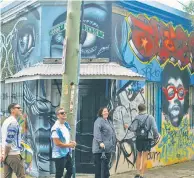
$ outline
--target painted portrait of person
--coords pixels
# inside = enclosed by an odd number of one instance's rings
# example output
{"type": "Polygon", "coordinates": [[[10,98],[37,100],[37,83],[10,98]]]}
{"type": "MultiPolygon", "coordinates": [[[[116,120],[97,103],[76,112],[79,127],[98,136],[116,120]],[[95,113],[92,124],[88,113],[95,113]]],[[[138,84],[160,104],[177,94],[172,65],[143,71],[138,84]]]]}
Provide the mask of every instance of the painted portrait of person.
{"type": "MultiPolygon", "coordinates": [[[[24,142],[29,144],[32,148],[33,152],[33,156],[32,167],[30,171],[32,175],[36,175],[39,171],[42,175],[50,173],[50,120],[55,119],[53,113],[55,107],[53,106],[51,102],[47,100],[46,91],[45,87],[46,85],[43,80],[37,81],[23,81],[23,91],[24,109],[28,116],[27,122],[28,122],[29,131],[26,136],[24,142]],[[37,86],[40,86],[39,95],[38,97],[37,94],[38,91],[37,86]]],[[[23,69],[38,63],[42,60],[40,53],[41,46],[40,39],[40,14],[38,9],[34,9],[33,11],[29,11],[26,15],[19,18],[16,23],[13,29],[10,33],[13,37],[11,42],[13,54],[14,69],[16,73],[23,69]]]]}
{"type": "Polygon", "coordinates": [[[180,70],[178,66],[174,66],[174,65],[170,63],[165,66],[165,67],[162,73],[162,89],[163,91],[162,98],[163,112],[165,116],[165,118],[171,122],[172,126],[177,127],[180,125],[183,118],[188,112],[189,104],[189,88],[190,78],[189,73],[187,69],[181,70],[180,70]]]}
{"type": "MultiPolygon", "coordinates": [[[[85,2],[84,5],[83,22],[81,38],[82,49],[81,50],[82,58],[107,58],[109,57],[110,49],[110,40],[111,36],[110,32],[111,24],[111,9],[110,2],[106,2],[102,1],[103,2],[97,2],[93,3],[89,2],[85,2]]],[[[65,35],[65,28],[62,27],[64,23],[66,23],[67,12],[65,11],[64,13],[57,17],[53,23],[52,31],[51,35],[50,52],[50,56],[53,57],[62,57],[63,46],[63,42],[65,35]],[[60,25],[60,29],[58,28],[60,25]]]]}

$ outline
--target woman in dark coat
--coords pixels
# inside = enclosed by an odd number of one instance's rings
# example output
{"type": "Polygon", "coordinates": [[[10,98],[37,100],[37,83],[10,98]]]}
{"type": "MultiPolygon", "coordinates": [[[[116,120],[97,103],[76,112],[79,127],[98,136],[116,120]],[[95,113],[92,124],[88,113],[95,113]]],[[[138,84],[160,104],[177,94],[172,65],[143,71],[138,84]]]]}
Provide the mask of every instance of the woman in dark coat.
{"type": "Polygon", "coordinates": [[[113,153],[115,153],[116,149],[116,136],[113,124],[108,118],[109,114],[108,110],[105,106],[104,108],[101,108],[98,113],[98,117],[95,122],[94,125],[94,131],[93,136],[94,134],[92,149],[94,155],[95,169],[95,178],[101,178],[101,172],[103,169],[104,176],[102,177],[107,178],[110,176],[109,169],[109,165],[112,152],[113,153]],[[102,153],[104,150],[107,159],[105,160],[104,161],[104,166],[105,167],[101,168],[101,159],[102,153]]]}

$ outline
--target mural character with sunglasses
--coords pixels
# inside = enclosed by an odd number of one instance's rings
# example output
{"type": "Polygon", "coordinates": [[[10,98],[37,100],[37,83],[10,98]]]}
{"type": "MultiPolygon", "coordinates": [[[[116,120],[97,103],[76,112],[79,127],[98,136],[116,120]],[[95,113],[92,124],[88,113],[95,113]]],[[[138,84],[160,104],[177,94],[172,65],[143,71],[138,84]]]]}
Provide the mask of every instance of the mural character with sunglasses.
{"type": "Polygon", "coordinates": [[[189,100],[188,102],[189,96],[189,86],[190,78],[189,74],[187,70],[183,70],[181,71],[178,66],[176,67],[169,63],[165,67],[163,71],[162,79],[163,89],[162,87],[163,92],[163,96],[162,100],[163,104],[163,113],[165,114],[165,118],[170,121],[173,126],[175,127],[179,127],[184,116],[185,115],[187,114],[189,105],[188,106],[189,100]]]}

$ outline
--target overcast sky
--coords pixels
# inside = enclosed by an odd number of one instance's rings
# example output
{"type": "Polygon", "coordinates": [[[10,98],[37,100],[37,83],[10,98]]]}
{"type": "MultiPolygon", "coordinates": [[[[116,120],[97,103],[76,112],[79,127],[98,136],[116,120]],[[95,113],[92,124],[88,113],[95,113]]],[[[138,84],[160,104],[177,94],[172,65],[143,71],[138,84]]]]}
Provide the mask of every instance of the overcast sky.
{"type": "MultiPolygon", "coordinates": [[[[183,9],[182,5],[178,2],[180,2],[186,4],[191,0],[154,0],[156,1],[162,3],[160,4],[164,4],[177,9],[182,11],[183,9]]],[[[153,0],[139,0],[141,1],[145,1],[152,2],[153,0]]]]}
{"type": "MultiPolygon", "coordinates": [[[[182,10],[182,5],[177,1],[183,2],[181,3],[186,3],[190,0],[155,0],[153,1],[156,1],[161,3],[172,7],[177,9],[182,10]]],[[[8,4],[9,4],[15,0],[0,0],[1,1],[2,1],[0,5],[1,7],[1,8],[7,5],[8,4]]],[[[142,1],[147,1],[152,2],[153,0],[144,0],[139,0],[142,1]]]]}

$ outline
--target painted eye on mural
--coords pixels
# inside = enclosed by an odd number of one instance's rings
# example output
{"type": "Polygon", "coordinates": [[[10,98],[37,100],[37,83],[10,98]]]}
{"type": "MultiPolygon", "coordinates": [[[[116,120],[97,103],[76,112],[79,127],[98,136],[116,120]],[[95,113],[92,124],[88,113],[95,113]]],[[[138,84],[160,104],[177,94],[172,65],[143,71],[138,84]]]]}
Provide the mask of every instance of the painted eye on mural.
{"type": "Polygon", "coordinates": [[[96,22],[89,20],[83,20],[83,27],[81,39],[82,47],[82,53],[85,54],[90,54],[96,51],[97,50],[97,46],[96,44],[97,38],[98,38],[96,33],[98,32],[99,26],[96,22]]]}
{"type": "Polygon", "coordinates": [[[168,95],[169,97],[173,97],[175,94],[174,88],[171,88],[171,86],[168,90],[168,95]]]}
{"type": "Polygon", "coordinates": [[[64,37],[62,33],[58,33],[55,37],[55,41],[56,43],[63,44],[64,37]]]}
{"type": "Polygon", "coordinates": [[[23,28],[19,30],[18,35],[18,51],[20,54],[21,55],[27,57],[32,51],[35,46],[35,32],[33,26],[29,25],[28,26],[24,26],[23,28]]]}
{"type": "Polygon", "coordinates": [[[184,97],[185,91],[184,93],[184,88],[180,88],[179,90],[178,88],[178,95],[180,98],[184,97]]]}

